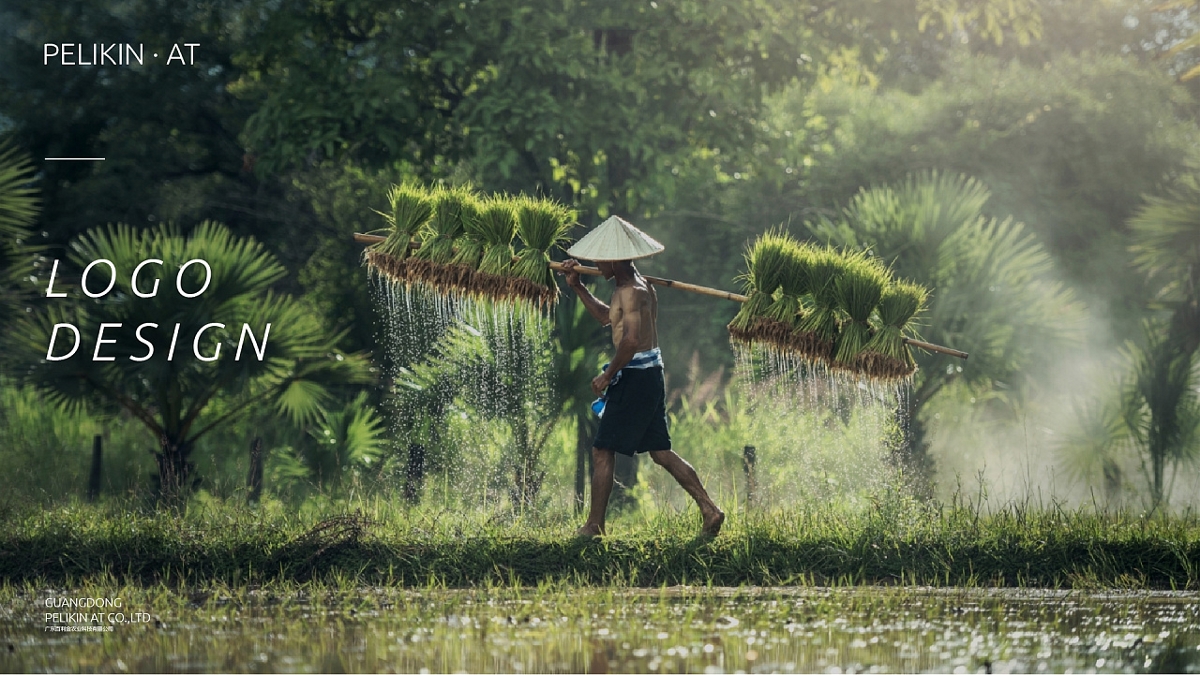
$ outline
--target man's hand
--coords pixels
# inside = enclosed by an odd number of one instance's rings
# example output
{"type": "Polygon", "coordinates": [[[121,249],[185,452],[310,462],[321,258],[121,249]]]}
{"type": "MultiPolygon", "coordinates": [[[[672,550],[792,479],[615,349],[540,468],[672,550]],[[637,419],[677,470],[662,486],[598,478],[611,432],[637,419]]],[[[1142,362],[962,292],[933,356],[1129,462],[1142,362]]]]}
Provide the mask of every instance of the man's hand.
{"type": "Polygon", "coordinates": [[[607,372],[604,372],[592,380],[591,386],[594,393],[598,396],[602,395],[605,390],[610,385],[612,377],[607,374],[607,372]]]}
{"type": "Polygon", "coordinates": [[[574,269],[580,265],[576,259],[566,259],[562,264],[563,270],[558,273],[564,275],[567,285],[572,288],[578,288],[582,286],[580,279],[580,274],[574,269]]]}

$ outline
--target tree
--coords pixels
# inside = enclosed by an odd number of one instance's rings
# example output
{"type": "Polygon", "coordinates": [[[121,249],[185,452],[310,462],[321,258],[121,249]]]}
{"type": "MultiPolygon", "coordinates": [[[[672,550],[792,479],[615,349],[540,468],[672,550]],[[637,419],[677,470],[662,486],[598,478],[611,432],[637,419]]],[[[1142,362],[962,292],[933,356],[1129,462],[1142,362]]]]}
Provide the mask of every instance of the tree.
{"type": "Polygon", "coordinates": [[[979,182],[968,177],[930,172],[909,177],[903,184],[861,190],[836,220],[827,218],[807,224],[813,237],[840,246],[868,250],[892,267],[896,277],[915,281],[933,289],[928,310],[922,318],[921,337],[932,342],[968,350],[971,359],[963,364],[945,362],[946,358],[917,351],[918,367],[912,394],[904,399],[905,436],[897,458],[918,478],[932,479],[933,468],[927,452],[924,407],[952,381],[959,380],[984,392],[1003,387],[1020,394],[1021,380],[1035,375],[1052,361],[1053,348],[1070,342],[1081,316],[1070,291],[1051,278],[1052,260],[1044,248],[1020,223],[986,217],[983,211],[991,193],[979,182]]]}
{"type": "Polygon", "coordinates": [[[1154,69],[1112,56],[1057,56],[1035,67],[1012,61],[958,54],[944,62],[942,77],[913,93],[896,89],[875,91],[841,85],[825,90],[797,90],[780,99],[771,120],[778,140],[759,164],[764,179],[747,185],[736,203],[752,222],[766,223],[816,218],[836,211],[863,186],[900,182],[910,173],[937,169],[974,176],[991,188],[988,215],[1012,216],[1036,233],[1070,284],[1093,295],[1113,321],[1118,340],[1139,332],[1145,280],[1129,268],[1126,249],[1128,220],[1164,178],[1184,172],[1197,159],[1195,139],[1200,136],[1186,92],[1154,69]]]}
{"type": "Polygon", "coordinates": [[[28,242],[32,234],[30,226],[35,220],[39,205],[36,188],[32,187],[33,170],[28,158],[7,142],[0,143],[0,326],[8,327],[20,313],[25,302],[31,299],[34,288],[28,279],[34,271],[33,258],[28,242]]]}
{"type": "MultiPolygon", "coordinates": [[[[186,236],[170,225],[140,231],[124,224],[90,231],[73,242],[70,260],[78,270],[98,260],[111,261],[115,279],[106,265],[95,265],[85,282],[94,294],[111,285],[113,290],[96,299],[82,297],[80,289],[71,289],[67,298],[47,298],[45,309],[23,319],[18,328],[18,358],[27,365],[22,378],[39,388],[52,403],[68,405],[90,404],[100,410],[123,410],[146,426],[160,443],[154,454],[158,464],[159,494],[168,501],[184,496],[193,483],[194,463],[189,459],[198,439],[257,405],[270,403],[297,422],[311,418],[330,395],[326,385],[364,383],[369,380],[365,359],[359,354],[342,354],[335,348],[339,336],[326,331],[297,301],[269,290],[285,273],[283,267],[255,241],[236,237],[222,225],[206,221],[186,236]],[[67,353],[70,330],[56,324],[69,324],[79,331],[74,357],[50,361],[67,353]],[[143,269],[135,289],[132,271],[146,260],[162,260],[143,269]],[[203,260],[207,265],[189,264],[192,260],[203,260]]],[[[55,293],[68,283],[61,268],[55,293]]]]}
{"type": "Polygon", "coordinates": [[[1156,315],[1144,324],[1145,345],[1129,345],[1132,370],[1127,382],[1125,420],[1137,447],[1141,451],[1150,493],[1152,509],[1165,504],[1171,492],[1164,479],[1168,466],[1175,470],[1180,462],[1195,459],[1200,445],[1200,396],[1197,392],[1200,375],[1196,357],[1200,346],[1200,179],[1189,174],[1176,181],[1165,197],[1151,197],[1130,222],[1135,265],[1145,274],[1155,291],[1151,305],[1156,315]]]}
{"type": "Polygon", "coordinates": [[[274,472],[280,477],[312,483],[322,490],[337,491],[347,483],[360,488],[362,477],[380,470],[385,452],[384,425],[369,400],[367,392],[361,391],[351,400],[339,407],[321,406],[311,423],[307,424],[300,438],[292,438],[285,451],[274,456],[274,472]]]}
{"type": "Polygon", "coordinates": [[[453,409],[481,419],[501,422],[508,430],[508,445],[502,449],[502,462],[513,467],[508,491],[514,509],[528,509],[537,503],[545,473],[542,467],[542,450],[561,415],[558,402],[552,401],[553,364],[549,342],[537,336],[537,325],[544,320],[534,315],[514,316],[510,307],[481,309],[470,324],[460,316],[438,339],[436,345],[426,357],[401,372],[395,387],[395,410],[411,433],[404,439],[409,445],[430,443],[430,452],[448,470],[461,459],[456,448],[445,446],[445,416],[453,409]]]}
{"type": "Polygon", "coordinates": [[[595,397],[591,389],[591,381],[599,373],[600,359],[605,342],[602,329],[581,303],[571,295],[571,299],[561,301],[556,310],[556,323],[554,356],[556,373],[555,384],[555,397],[561,401],[564,416],[575,420],[576,426],[576,442],[574,487],[575,509],[578,514],[584,507],[585,486],[590,475],[592,441],[598,425],[591,404],[595,397]]]}
{"type": "Polygon", "coordinates": [[[87,228],[115,222],[139,223],[221,221],[244,235],[250,225],[276,226],[291,220],[281,207],[276,186],[261,183],[244,169],[243,150],[236,136],[251,111],[226,90],[226,83],[238,73],[230,61],[230,49],[237,37],[229,33],[235,2],[173,2],[154,0],[117,4],[92,0],[68,0],[56,3],[16,0],[5,4],[5,18],[0,23],[0,62],[7,64],[0,76],[0,115],[11,123],[13,137],[36,157],[106,157],[105,162],[49,162],[41,165],[46,205],[39,224],[51,243],[61,245],[87,228]],[[78,44],[144,43],[143,66],[45,67],[42,62],[43,44],[61,42],[67,34],[78,44]],[[182,41],[201,43],[191,64],[166,66],[162,50],[182,41]]]}

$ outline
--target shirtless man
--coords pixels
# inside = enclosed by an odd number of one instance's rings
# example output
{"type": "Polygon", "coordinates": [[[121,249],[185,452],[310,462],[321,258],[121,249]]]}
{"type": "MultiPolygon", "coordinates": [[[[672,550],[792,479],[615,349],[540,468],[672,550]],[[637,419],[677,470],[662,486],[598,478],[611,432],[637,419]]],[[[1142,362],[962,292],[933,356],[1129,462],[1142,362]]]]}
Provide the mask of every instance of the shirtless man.
{"type": "Polygon", "coordinates": [[[581,283],[575,259],[563,263],[567,283],[577,294],[591,315],[603,325],[611,325],[615,355],[604,371],[592,381],[592,389],[598,395],[608,394],[592,453],[594,469],[588,520],[576,533],[584,538],[605,535],[605,515],[614,480],[615,451],[629,456],[647,451],[655,463],[665,468],[698,504],[702,518],[701,535],[716,537],[726,516],[710,498],[692,466],[672,450],[666,419],[664,379],[656,326],[657,300],[655,292],[638,272],[631,260],[595,261],[604,278],[615,280],[616,288],[610,305],[603,304],[581,283]]]}

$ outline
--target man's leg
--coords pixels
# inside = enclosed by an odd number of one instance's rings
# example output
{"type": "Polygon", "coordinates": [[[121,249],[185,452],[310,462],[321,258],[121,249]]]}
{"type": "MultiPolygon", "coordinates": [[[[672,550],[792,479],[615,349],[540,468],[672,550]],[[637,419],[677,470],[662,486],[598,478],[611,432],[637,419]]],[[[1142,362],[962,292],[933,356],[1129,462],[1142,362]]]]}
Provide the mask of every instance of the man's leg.
{"type": "Polygon", "coordinates": [[[605,534],[605,520],[608,503],[613,487],[615,460],[614,451],[597,448],[592,448],[593,470],[589,515],[586,522],[576,533],[580,536],[597,536],[605,534]]]}
{"type": "Polygon", "coordinates": [[[685,460],[672,450],[650,451],[651,457],[655,463],[665,468],[676,480],[685,491],[694,498],[700,510],[703,519],[702,534],[709,536],[717,536],[724,521],[725,515],[710,498],[693,467],[685,460]]]}

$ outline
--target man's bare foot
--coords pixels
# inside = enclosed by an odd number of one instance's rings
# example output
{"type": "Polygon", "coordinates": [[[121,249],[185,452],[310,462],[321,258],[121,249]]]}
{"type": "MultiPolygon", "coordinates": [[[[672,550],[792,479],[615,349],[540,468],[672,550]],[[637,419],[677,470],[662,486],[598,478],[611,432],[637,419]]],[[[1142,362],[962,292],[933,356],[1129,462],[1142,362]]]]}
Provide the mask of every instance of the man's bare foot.
{"type": "Polygon", "coordinates": [[[575,534],[576,538],[589,539],[593,539],[598,538],[604,534],[603,528],[601,526],[590,524],[586,524],[578,529],[575,534]]]}
{"type": "Polygon", "coordinates": [[[716,509],[713,511],[704,515],[701,531],[701,536],[712,538],[718,535],[725,519],[725,515],[723,511],[716,509]]]}

